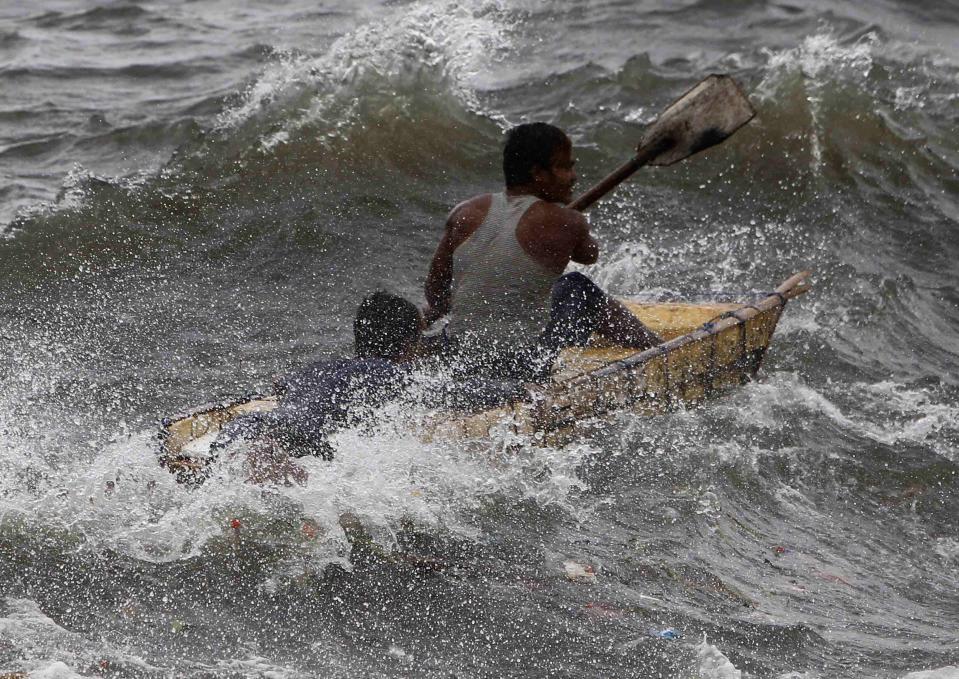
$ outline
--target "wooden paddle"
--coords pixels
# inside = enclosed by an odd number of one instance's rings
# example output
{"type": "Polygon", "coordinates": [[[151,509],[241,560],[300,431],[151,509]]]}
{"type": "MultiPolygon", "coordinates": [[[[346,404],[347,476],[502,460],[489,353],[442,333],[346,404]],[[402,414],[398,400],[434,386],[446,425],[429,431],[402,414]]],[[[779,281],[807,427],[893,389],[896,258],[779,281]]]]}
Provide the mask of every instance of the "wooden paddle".
{"type": "Polygon", "coordinates": [[[723,75],[710,75],[672,103],[646,131],[635,156],[571,203],[567,207],[582,211],[589,207],[644,165],[670,165],[723,141],[754,117],[755,111],[737,84],[731,77],[723,75]]]}

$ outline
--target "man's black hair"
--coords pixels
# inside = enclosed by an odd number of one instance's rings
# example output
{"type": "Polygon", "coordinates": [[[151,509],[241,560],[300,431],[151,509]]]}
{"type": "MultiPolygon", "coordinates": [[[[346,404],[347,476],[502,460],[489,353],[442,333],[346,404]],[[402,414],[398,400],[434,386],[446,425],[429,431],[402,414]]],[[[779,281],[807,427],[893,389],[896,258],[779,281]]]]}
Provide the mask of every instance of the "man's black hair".
{"type": "Polygon", "coordinates": [[[527,184],[533,180],[532,169],[537,166],[547,170],[550,166],[553,154],[570,142],[567,136],[561,129],[547,123],[538,122],[524,124],[514,127],[508,132],[503,154],[503,168],[506,186],[509,187],[527,184]]]}
{"type": "Polygon", "coordinates": [[[404,298],[381,291],[377,291],[364,299],[358,307],[354,324],[355,352],[358,357],[374,357],[394,359],[400,356],[413,338],[421,332],[421,316],[416,306],[404,298]]]}

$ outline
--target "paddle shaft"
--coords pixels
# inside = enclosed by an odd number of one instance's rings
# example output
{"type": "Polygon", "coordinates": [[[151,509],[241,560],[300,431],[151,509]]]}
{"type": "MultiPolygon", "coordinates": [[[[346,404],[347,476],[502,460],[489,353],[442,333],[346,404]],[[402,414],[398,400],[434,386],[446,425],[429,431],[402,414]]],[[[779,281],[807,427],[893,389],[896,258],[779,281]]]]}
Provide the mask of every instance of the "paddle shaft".
{"type": "Polygon", "coordinates": [[[668,137],[664,137],[640,148],[635,156],[615,170],[594,186],[567,205],[568,208],[580,211],[584,211],[642,167],[674,145],[674,140],[668,137]]]}

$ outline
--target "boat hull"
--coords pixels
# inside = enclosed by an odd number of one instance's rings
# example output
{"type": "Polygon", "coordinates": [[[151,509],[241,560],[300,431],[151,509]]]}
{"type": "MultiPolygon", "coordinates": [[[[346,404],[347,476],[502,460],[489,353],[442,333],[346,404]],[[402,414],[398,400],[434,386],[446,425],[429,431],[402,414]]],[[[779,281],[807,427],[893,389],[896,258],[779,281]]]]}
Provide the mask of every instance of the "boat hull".
{"type": "MultiPolygon", "coordinates": [[[[760,368],[787,300],[806,291],[805,272],[791,277],[776,289],[752,304],[644,304],[626,301],[632,312],[667,341],[644,352],[617,346],[600,345],[564,350],[548,384],[531,388],[531,399],[474,414],[446,413],[425,422],[421,433],[425,440],[484,438],[496,427],[551,445],[565,441],[582,425],[614,411],[629,410],[655,414],[678,404],[696,403],[752,379],[760,368]]],[[[226,402],[211,404],[163,420],[160,433],[160,461],[182,481],[202,480],[212,457],[201,441],[212,438],[223,425],[241,415],[272,410],[278,403],[277,397],[254,395],[226,402]]]]}
{"type": "Polygon", "coordinates": [[[577,427],[615,411],[629,410],[653,414],[681,404],[694,404],[752,379],[760,368],[783,309],[778,299],[776,304],[741,318],[734,315],[712,322],[711,326],[677,337],[654,349],[643,352],[632,352],[619,348],[592,351],[573,359],[599,365],[552,383],[536,393],[533,400],[468,416],[449,417],[433,424],[430,438],[476,438],[488,436],[493,428],[506,428],[516,434],[530,436],[552,445],[565,442],[577,427]]]}

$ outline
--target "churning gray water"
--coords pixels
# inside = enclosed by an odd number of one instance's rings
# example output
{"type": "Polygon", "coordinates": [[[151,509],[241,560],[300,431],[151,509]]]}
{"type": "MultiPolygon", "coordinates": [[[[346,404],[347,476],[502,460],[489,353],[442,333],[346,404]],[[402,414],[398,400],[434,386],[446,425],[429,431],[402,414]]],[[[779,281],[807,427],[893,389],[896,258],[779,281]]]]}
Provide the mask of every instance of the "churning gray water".
{"type": "Polygon", "coordinates": [[[959,4],[940,0],[805,2],[762,0],[508,2],[488,0],[346,1],[9,0],[0,6],[0,672],[42,677],[670,677],[699,679],[872,677],[954,679],[959,672],[959,4]],[[273,375],[317,357],[349,352],[352,311],[364,294],[383,285],[416,300],[447,211],[460,199],[496,187],[503,129],[526,120],[548,120],[568,129],[577,146],[583,187],[624,159],[661,107],[711,72],[730,72],[748,89],[759,116],[725,144],[676,167],[645,170],[590,213],[604,252],[589,273],[616,294],[701,299],[765,288],[806,267],[815,270],[815,291],[789,305],[758,381],[703,406],[650,418],[623,413],[566,448],[538,448],[502,435],[480,445],[427,444],[396,427],[339,433],[335,461],[310,460],[308,485],[259,489],[225,465],[198,491],[179,486],[155,461],[158,418],[222,395],[262,388],[273,375]],[[373,533],[372,554],[353,553],[336,518],[349,510],[373,533]],[[380,552],[415,553],[419,560],[383,559],[380,552]]]}

